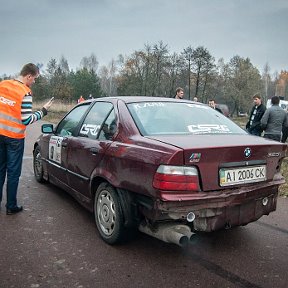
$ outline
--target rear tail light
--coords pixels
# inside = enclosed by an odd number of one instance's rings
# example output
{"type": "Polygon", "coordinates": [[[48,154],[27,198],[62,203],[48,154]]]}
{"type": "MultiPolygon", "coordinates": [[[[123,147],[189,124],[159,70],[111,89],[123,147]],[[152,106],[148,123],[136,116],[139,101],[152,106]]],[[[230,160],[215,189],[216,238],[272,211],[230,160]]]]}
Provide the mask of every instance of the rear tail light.
{"type": "Polygon", "coordinates": [[[160,165],[157,170],[154,176],[153,183],[153,187],[160,190],[188,191],[199,191],[199,184],[198,171],[196,167],[172,166],[160,165]]]}

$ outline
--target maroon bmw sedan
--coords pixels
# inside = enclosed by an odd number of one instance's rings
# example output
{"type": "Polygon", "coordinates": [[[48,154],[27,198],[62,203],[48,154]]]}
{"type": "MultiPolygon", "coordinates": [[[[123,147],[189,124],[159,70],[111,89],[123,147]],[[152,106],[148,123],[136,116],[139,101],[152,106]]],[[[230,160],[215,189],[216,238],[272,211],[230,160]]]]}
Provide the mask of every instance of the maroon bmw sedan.
{"type": "Polygon", "coordinates": [[[279,186],[285,182],[280,172],[281,163],[285,155],[286,145],[259,137],[250,135],[225,116],[204,104],[183,100],[155,97],[106,97],[83,102],[74,107],[55,127],[51,124],[42,124],[42,134],[34,145],[34,171],[37,182],[49,182],[65,190],[85,207],[94,213],[97,228],[103,240],[110,244],[125,240],[137,229],[164,241],[184,245],[198,231],[208,232],[247,224],[275,210],[279,186]]]}

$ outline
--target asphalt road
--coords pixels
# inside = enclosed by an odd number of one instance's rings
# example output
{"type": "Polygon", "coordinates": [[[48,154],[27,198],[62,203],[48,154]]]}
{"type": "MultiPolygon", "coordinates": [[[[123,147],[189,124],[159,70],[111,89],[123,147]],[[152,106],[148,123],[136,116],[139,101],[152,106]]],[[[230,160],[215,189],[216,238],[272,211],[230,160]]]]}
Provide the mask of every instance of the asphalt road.
{"type": "Polygon", "coordinates": [[[93,216],[63,191],[50,184],[43,186],[34,180],[32,164],[32,145],[40,132],[40,122],[28,127],[22,174],[19,187],[18,200],[24,207],[24,211],[16,215],[6,216],[4,204],[0,212],[0,288],[13,287],[82,287],[189,287],[243,287],[247,288],[254,287],[288,287],[288,211],[288,198],[279,198],[277,211],[247,226],[215,233],[196,235],[190,245],[184,248],[162,242],[139,232],[134,241],[118,246],[109,246],[101,240],[96,229],[93,216]]]}

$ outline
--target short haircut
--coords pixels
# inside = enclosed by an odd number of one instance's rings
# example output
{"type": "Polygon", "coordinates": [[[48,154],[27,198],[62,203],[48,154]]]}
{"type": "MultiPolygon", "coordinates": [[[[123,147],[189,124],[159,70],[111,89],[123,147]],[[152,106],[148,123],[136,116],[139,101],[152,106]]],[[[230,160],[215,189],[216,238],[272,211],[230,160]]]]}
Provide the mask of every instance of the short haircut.
{"type": "Polygon", "coordinates": [[[280,101],[280,98],[277,96],[273,96],[271,99],[272,106],[273,105],[279,105],[280,101]]]}
{"type": "Polygon", "coordinates": [[[253,99],[257,99],[255,98],[261,99],[261,97],[259,93],[255,93],[257,94],[254,94],[253,99]]]}
{"type": "Polygon", "coordinates": [[[216,103],[215,99],[209,99],[208,102],[212,102],[212,100],[215,104],[216,103]]]}
{"type": "Polygon", "coordinates": [[[176,90],[176,94],[180,92],[181,91],[185,92],[184,91],[184,89],[180,87],[179,86],[176,90]]]}
{"type": "Polygon", "coordinates": [[[27,63],[29,64],[24,65],[20,72],[20,75],[24,77],[30,74],[30,75],[35,76],[38,74],[39,74],[39,69],[36,65],[32,63],[27,63]]]}

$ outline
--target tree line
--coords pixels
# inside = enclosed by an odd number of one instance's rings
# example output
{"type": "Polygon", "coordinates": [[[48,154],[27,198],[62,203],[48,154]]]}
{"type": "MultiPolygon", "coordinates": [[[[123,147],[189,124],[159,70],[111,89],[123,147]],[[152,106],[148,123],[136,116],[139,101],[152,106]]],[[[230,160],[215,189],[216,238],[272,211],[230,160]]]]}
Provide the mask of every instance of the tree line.
{"type": "MultiPolygon", "coordinates": [[[[215,99],[217,103],[224,103],[228,105],[232,116],[240,112],[246,112],[252,107],[252,96],[256,93],[261,93],[264,103],[276,93],[277,84],[281,80],[287,87],[287,71],[271,75],[268,63],[263,67],[262,73],[251,63],[250,59],[235,55],[226,64],[222,58],[216,61],[207,48],[200,46],[194,48],[190,46],[186,48],[180,53],[170,52],[167,45],[160,41],[154,44],[145,44],[143,48],[127,56],[119,55],[117,59],[112,61],[106,66],[98,67],[97,57],[93,53],[87,57],[83,57],[78,68],[74,71],[70,69],[67,59],[63,56],[57,61],[54,57],[49,61],[45,69],[43,64],[38,64],[41,69],[41,74],[33,87],[33,92],[39,100],[54,96],[54,97],[68,103],[76,101],[81,94],[86,99],[90,95],[95,98],[104,96],[123,95],[133,95],[174,97],[176,87],[183,87],[186,99],[198,98],[200,102],[206,103],[210,99],[215,99]]],[[[1,79],[11,78],[11,76],[4,75],[1,79]]],[[[287,96],[288,92],[285,88],[283,93],[287,96]]]]}

